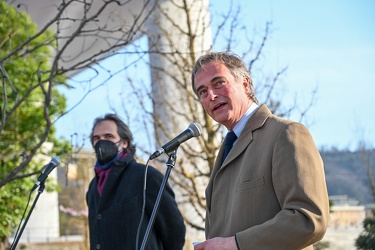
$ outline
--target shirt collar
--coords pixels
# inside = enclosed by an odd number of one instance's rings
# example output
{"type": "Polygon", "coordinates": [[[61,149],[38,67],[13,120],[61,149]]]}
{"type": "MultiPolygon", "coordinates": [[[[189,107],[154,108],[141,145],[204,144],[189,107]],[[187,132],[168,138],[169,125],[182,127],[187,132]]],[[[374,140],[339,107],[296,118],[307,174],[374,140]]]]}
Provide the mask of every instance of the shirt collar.
{"type": "Polygon", "coordinates": [[[254,102],[253,102],[245,113],[242,117],[237,123],[233,129],[233,130],[237,137],[239,137],[243,130],[246,124],[255,111],[258,109],[259,105],[258,105],[254,102]]]}

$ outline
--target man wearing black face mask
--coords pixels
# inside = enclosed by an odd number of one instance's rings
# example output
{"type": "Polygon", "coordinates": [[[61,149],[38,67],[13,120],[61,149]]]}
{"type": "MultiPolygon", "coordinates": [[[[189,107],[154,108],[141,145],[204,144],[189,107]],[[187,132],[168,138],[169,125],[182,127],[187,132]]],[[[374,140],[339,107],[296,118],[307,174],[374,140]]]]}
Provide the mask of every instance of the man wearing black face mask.
{"type": "MultiPolygon", "coordinates": [[[[95,120],[90,137],[95,150],[97,161],[95,168],[95,176],[90,184],[86,195],[86,199],[89,210],[90,249],[119,250],[136,249],[137,232],[142,212],[145,165],[136,162],[134,158],[135,150],[132,134],[127,125],[114,114],[108,114],[95,120]]],[[[182,249],[185,241],[185,227],[183,219],[175,201],[172,189],[167,184],[160,205],[146,249],[151,250],[177,250],[182,249]]],[[[158,194],[163,177],[161,173],[153,167],[148,167],[147,174],[146,205],[137,247],[140,247],[158,194]]]]}

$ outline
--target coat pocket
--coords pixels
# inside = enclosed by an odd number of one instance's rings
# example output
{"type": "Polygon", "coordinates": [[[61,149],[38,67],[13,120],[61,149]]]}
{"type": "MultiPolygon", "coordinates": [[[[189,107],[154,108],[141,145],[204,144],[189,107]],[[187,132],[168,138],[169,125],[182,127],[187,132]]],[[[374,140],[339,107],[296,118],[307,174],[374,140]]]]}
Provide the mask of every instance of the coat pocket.
{"type": "Polygon", "coordinates": [[[247,190],[256,188],[265,184],[264,178],[263,176],[258,178],[257,179],[245,181],[237,184],[236,188],[236,192],[242,192],[247,190]]]}

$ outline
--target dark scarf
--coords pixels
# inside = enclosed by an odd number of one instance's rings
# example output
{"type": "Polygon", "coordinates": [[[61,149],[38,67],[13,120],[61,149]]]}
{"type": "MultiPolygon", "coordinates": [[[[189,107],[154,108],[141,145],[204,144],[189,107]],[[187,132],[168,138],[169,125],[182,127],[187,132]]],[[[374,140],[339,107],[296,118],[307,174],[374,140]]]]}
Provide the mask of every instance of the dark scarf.
{"type": "Polygon", "coordinates": [[[98,181],[97,188],[100,195],[101,197],[103,189],[109,175],[111,168],[113,162],[124,157],[128,154],[126,150],[121,151],[116,157],[109,162],[103,165],[99,164],[99,162],[97,161],[94,168],[97,178],[98,181]]]}

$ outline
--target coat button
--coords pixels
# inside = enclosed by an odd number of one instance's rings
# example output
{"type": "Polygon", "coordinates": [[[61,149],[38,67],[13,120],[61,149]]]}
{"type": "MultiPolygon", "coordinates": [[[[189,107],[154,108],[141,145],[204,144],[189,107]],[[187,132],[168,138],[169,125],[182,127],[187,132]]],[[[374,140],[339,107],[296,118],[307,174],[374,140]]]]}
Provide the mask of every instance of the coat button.
{"type": "Polygon", "coordinates": [[[100,249],[101,247],[100,243],[99,245],[98,243],[96,246],[96,249],[100,249]]]}
{"type": "Polygon", "coordinates": [[[97,214],[97,218],[99,221],[102,217],[102,215],[101,214],[97,214]]]}

